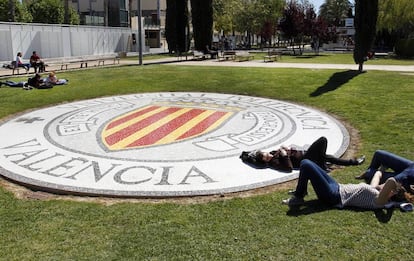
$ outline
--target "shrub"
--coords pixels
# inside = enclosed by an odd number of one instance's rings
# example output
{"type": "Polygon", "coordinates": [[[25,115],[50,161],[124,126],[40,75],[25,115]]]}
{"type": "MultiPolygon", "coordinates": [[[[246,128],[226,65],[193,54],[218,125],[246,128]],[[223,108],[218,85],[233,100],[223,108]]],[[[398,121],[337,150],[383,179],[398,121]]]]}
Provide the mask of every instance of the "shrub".
{"type": "Polygon", "coordinates": [[[397,56],[406,57],[414,57],[414,39],[402,39],[398,40],[395,46],[395,52],[397,56]]]}

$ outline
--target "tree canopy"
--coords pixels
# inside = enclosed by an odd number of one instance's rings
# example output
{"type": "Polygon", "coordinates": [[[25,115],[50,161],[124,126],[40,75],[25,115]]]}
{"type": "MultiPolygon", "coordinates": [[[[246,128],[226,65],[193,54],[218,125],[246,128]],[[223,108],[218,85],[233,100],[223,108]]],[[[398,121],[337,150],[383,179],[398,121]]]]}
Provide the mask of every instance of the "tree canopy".
{"type": "Polygon", "coordinates": [[[380,0],[379,3],[377,30],[385,30],[389,32],[399,32],[402,38],[407,38],[414,35],[414,0],[380,0]]]}
{"type": "Polygon", "coordinates": [[[223,31],[224,34],[231,33],[235,30],[235,19],[236,15],[242,8],[242,2],[238,0],[214,0],[212,5],[213,9],[214,29],[218,31],[223,31]]]}
{"type": "MultiPolygon", "coordinates": [[[[27,23],[31,22],[40,23],[57,24],[61,24],[65,22],[65,8],[64,3],[60,0],[46,0],[26,1],[22,3],[17,0],[0,0],[0,20],[3,21],[23,22],[27,23]]],[[[79,24],[80,19],[78,13],[71,7],[67,6],[68,22],[71,24],[79,24]]]]}
{"type": "Polygon", "coordinates": [[[285,0],[213,0],[214,20],[214,26],[215,30],[228,34],[236,32],[246,32],[249,34],[256,34],[261,36],[265,41],[269,40],[271,36],[275,34],[279,18],[280,18],[285,4],[285,0]]]}
{"type": "Polygon", "coordinates": [[[346,0],[325,0],[324,4],[322,4],[319,11],[319,15],[324,18],[324,19],[329,25],[340,26],[341,23],[343,19],[348,17],[351,9],[352,9],[352,5],[350,1],[346,0]]]}
{"type": "Polygon", "coordinates": [[[29,3],[28,7],[33,17],[33,22],[38,23],[44,23],[59,24],[63,23],[64,19],[64,8],[61,1],[57,0],[43,0],[39,1],[33,1],[29,3]]]}
{"type": "Polygon", "coordinates": [[[289,40],[295,53],[295,42],[299,49],[299,54],[302,54],[301,46],[304,41],[308,42],[310,41],[315,51],[318,52],[320,44],[328,40],[329,38],[329,29],[327,24],[321,16],[318,17],[315,12],[312,4],[305,0],[304,1],[291,0],[287,4],[284,10],[282,18],[279,24],[279,28],[285,38],[289,40]]]}
{"type": "Polygon", "coordinates": [[[32,16],[29,12],[24,4],[17,0],[0,0],[0,21],[11,22],[23,22],[27,23],[32,21],[32,16]],[[9,5],[11,4],[12,6],[9,5]]]}

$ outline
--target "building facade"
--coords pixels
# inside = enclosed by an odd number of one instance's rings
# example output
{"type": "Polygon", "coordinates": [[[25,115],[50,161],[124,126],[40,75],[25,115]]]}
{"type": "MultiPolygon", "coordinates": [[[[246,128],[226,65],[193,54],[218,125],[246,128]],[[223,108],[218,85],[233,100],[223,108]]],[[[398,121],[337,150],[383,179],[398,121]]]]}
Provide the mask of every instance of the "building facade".
{"type": "Polygon", "coordinates": [[[80,17],[81,24],[84,25],[102,26],[121,27],[129,27],[130,25],[128,2],[130,1],[124,0],[70,0],[70,3],[73,9],[77,11],[80,17]]]}
{"type": "MultiPolygon", "coordinates": [[[[130,27],[133,29],[138,29],[137,16],[138,18],[138,0],[69,0],[72,7],[77,11],[80,16],[81,25],[84,25],[118,27],[130,27]]],[[[160,48],[163,42],[165,26],[166,0],[140,0],[141,6],[141,15],[145,32],[145,45],[154,48],[160,48]]]]}

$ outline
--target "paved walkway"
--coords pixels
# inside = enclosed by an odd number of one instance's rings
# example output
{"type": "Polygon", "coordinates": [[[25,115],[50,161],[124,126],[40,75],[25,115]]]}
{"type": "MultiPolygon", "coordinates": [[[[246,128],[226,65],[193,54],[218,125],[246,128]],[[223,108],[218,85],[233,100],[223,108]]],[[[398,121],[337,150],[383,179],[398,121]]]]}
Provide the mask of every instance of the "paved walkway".
{"type": "MultiPolygon", "coordinates": [[[[250,67],[256,67],[279,68],[293,68],[316,69],[333,69],[354,70],[358,70],[358,65],[354,64],[325,64],[303,63],[296,63],[274,62],[270,62],[264,63],[263,61],[257,60],[242,62],[236,62],[230,61],[220,62],[216,60],[207,60],[203,61],[184,61],[179,64],[186,65],[197,65],[220,66],[227,66],[250,67]]],[[[414,65],[376,65],[364,64],[364,70],[377,70],[386,71],[409,72],[414,72],[414,65]]]]}
{"type": "MultiPolygon", "coordinates": [[[[198,60],[180,60],[176,57],[172,57],[170,58],[166,58],[151,60],[144,60],[143,63],[145,65],[165,63],[164,64],[180,65],[199,66],[219,66],[250,67],[277,68],[292,68],[315,69],[329,69],[352,70],[357,70],[359,65],[353,64],[325,64],[303,63],[270,62],[265,63],[261,60],[256,60],[240,62],[229,61],[207,60],[198,61],[198,60]]],[[[414,73],[414,65],[378,65],[364,64],[364,70],[371,71],[369,70],[391,71],[411,73],[414,73]]],[[[24,76],[24,70],[20,70],[20,75],[12,75],[12,70],[1,68],[0,71],[0,78],[16,76],[24,76]]],[[[136,60],[126,59],[121,59],[120,65],[139,65],[138,57],[136,60]]],[[[46,68],[49,71],[60,71],[60,65],[52,65],[46,68]]],[[[80,69],[80,65],[75,63],[69,66],[70,70],[80,69]]],[[[90,62],[87,68],[98,68],[97,62],[90,62]]],[[[33,74],[33,69],[30,69],[28,76],[33,74]]],[[[105,65],[108,66],[118,66],[116,65],[105,65]]]]}
{"type": "MultiPolygon", "coordinates": [[[[170,58],[166,58],[154,60],[144,60],[142,64],[146,65],[159,63],[163,63],[177,65],[184,65],[207,66],[223,66],[246,67],[280,68],[292,68],[315,69],[333,69],[354,70],[358,70],[358,65],[354,64],[330,64],[308,63],[297,63],[275,62],[266,62],[266,63],[261,60],[256,60],[240,62],[228,61],[219,61],[215,59],[209,60],[201,60],[203,61],[195,60],[179,60],[175,57],[170,58]]],[[[364,70],[373,70],[388,71],[405,72],[414,73],[414,65],[378,65],[364,64],[364,70]]],[[[123,60],[120,64],[138,64],[138,61],[130,60],[123,60]]]]}

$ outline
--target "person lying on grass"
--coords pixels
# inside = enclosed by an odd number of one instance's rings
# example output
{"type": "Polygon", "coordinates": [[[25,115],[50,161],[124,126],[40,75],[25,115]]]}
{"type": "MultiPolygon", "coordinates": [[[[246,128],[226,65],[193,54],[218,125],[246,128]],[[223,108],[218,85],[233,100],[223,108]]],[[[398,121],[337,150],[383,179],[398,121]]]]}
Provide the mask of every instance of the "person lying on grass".
{"type": "Polygon", "coordinates": [[[389,203],[394,195],[398,194],[401,189],[401,185],[392,177],[386,180],[386,181],[383,185],[379,185],[382,173],[379,171],[374,174],[371,184],[362,183],[356,184],[340,184],[323,169],[315,163],[305,158],[301,163],[298,181],[296,188],[291,198],[283,200],[282,203],[290,206],[290,207],[303,205],[305,203],[304,198],[307,195],[308,183],[310,181],[316,194],[318,199],[329,206],[341,208],[348,207],[356,207],[364,209],[377,209],[384,208],[387,203],[389,203]]]}
{"type": "MultiPolygon", "coordinates": [[[[360,175],[355,177],[357,179],[365,179],[366,182],[369,183],[373,180],[376,172],[381,172],[381,178],[379,182],[382,185],[388,178],[393,177],[402,187],[399,194],[394,196],[394,200],[403,200],[414,196],[414,162],[406,158],[402,157],[390,152],[383,150],[377,150],[374,154],[370,164],[366,171],[360,175]]],[[[412,199],[407,201],[413,201],[412,199]]]]}
{"type": "Polygon", "coordinates": [[[334,156],[326,154],[327,146],[327,141],[326,137],[321,137],[314,142],[313,142],[307,150],[301,150],[282,146],[281,148],[270,152],[257,151],[247,152],[242,152],[240,158],[245,162],[253,165],[257,167],[270,167],[277,170],[289,172],[300,167],[300,162],[304,159],[310,159],[324,169],[327,170],[327,164],[333,164],[345,166],[355,165],[359,165],[363,163],[366,157],[362,156],[356,159],[341,159],[334,156]]]}
{"type": "Polygon", "coordinates": [[[383,150],[377,150],[374,154],[370,164],[366,171],[362,174],[354,178],[359,179],[364,179],[368,184],[372,180],[374,176],[377,171],[382,171],[382,177],[380,181],[380,184],[384,183],[388,178],[393,177],[397,182],[401,184],[405,191],[410,192],[414,194],[414,162],[410,160],[387,151],[383,150]]]}
{"type": "Polygon", "coordinates": [[[48,77],[44,78],[43,81],[46,85],[52,86],[57,85],[63,85],[67,84],[68,80],[64,79],[58,79],[55,72],[53,71],[48,74],[48,77]]]}

